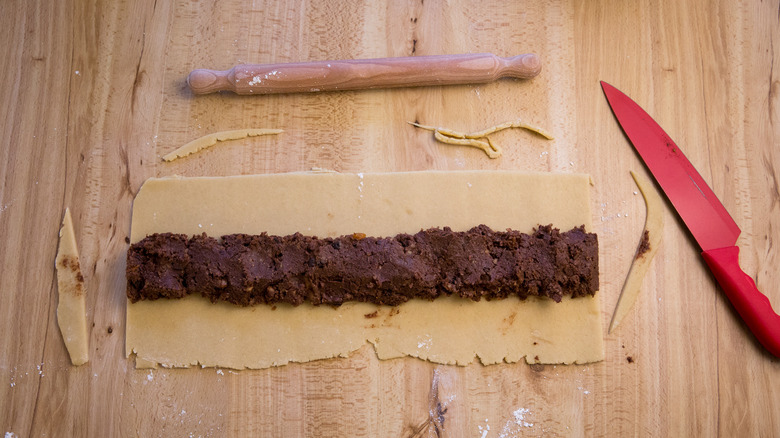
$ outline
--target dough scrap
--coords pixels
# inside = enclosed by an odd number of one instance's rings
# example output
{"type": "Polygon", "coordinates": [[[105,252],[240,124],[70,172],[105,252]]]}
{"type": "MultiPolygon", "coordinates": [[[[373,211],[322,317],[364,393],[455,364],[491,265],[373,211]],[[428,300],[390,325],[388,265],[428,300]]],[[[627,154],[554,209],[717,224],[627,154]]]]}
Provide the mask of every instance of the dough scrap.
{"type": "Polygon", "coordinates": [[[242,130],[223,131],[207,135],[194,140],[168,154],[163,156],[163,160],[169,162],[174,160],[194,153],[212,146],[218,142],[241,139],[256,136],[278,134],[284,131],[280,129],[240,129],[242,130]]]}
{"type": "Polygon", "coordinates": [[[632,308],[637,298],[645,275],[661,241],[663,228],[662,201],[660,194],[655,189],[651,182],[637,175],[632,171],[630,172],[646,203],[646,218],[643,236],[640,240],[640,249],[644,240],[649,246],[646,250],[636,253],[616,306],[609,328],[609,334],[613,331],[632,308]]]}
{"type": "Polygon", "coordinates": [[[59,247],[55,262],[58,284],[58,296],[57,317],[60,330],[73,365],[81,365],[89,361],[84,282],[80,268],[78,251],[70,211],[66,208],[64,217],[59,234],[59,247]]]}
{"type": "Polygon", "coordinates": [[[429,126],[423,125],[416,122],[406,122],[416,127],[434,132],[434,137],[439,141],[446,144],[472,146],[482,150],[492,159],[499,158],[502,154],[502,148],[491,141],[488,135],[505,129],[514,128],[522,128],[536,133],[550,140],[554,138],[545,131],[540,128],[527,124],[519,120],[512,122],[507,122],[488,128],[484,130],[471,133],[463,133],[446,128],[429,126]],[[478,140],[482,138],[486,141],[478,140]]]}
{"type": "MultiPolygon", "coordinates": [[[[525,360],[530,363],[586,363],[604,359],[598,292],[595,297],[564,299],[560,304],[544,299],[480,301],[445,298],[432,302],[416,300],[394,307],[352,302],[336,308],[312,305],[239,307],[226,303],[213,304],[197,295],[178,300],[141,301],[127,304],[126,355],[136,354],[136,367],[157,363],[170,367],[219,366],[238,369],[266,367],[348,355],[370,342],[381,359],[411,356],[445,364],[467,365],[477,357],[484,364],[525,360]]],[[[297,232],[325,237],[358,232],[370,235],[392,235],[434,226],[449,226],[459,231],[483,223],[495,229],[510,228],[529,233],[536,225],[551,223],[562,229],[583,225],[592,230],[588,175],[483,171],[419,172],[376,174],[303,173],[221,177],[147,179],[133,205],[131,243],[155,232],[200,233],[215,235],[265,232],[282,235],[297,232]]]]}

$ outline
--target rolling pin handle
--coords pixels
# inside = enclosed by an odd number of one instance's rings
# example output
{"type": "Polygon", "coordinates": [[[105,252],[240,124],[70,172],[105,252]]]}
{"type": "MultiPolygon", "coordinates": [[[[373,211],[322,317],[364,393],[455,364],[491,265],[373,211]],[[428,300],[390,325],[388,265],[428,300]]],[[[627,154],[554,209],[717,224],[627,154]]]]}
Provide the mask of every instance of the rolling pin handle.
{"type": "Polygon", "coordinates": [[[530,53],[507,58],[503,58],[504,64],[501,70],[501,77],[511,77],[525,79],[529,79],[538,75],[542,68],[540,59],[537,55],[530,53]]]}
{"type": "Polygon", "coordinates": [[[218,71],[206,69],[195,69],[187,76],[187,83],[194,94],[206,94],[226,90],[233,90],[235,85],[230,82],[230,70],[226,71],[218,71]]]}

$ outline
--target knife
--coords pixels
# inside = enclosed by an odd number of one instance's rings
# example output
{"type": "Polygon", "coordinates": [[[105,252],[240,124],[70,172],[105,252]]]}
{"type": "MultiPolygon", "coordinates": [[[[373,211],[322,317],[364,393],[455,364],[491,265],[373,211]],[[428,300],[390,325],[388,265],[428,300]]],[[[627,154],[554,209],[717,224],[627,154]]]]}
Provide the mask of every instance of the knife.
{"type": "Polygon", "coordinates": [[[776,357],[780,357],[780,315],[774,312],[768,298],[758,290],[752,278],[743,272],[738,263],[739,248],[735,245],[741,230],[709,187],[680,149],[655,121],[637,104],[619,90],[601,80],[602,89],[613,112],[623,130],[690,231],[702,250],[702,256],[726,295],[738,313],[761,344],[776,357]]]}
{"type": "Polygon", "coordinates": [[[232,91],[240,95],[310,92],[380,88],[487,83],[505,77],[528,79],[535,77],[541,70],[541,61],[537,55],[529,53],[506,58],[487,53],[473,54],[444,55],[325,61],[273,64],[242,64],[225,71],[202,69],[193,70],[186,80],[194,94],[205,94],[220,91],[232,91]]]}

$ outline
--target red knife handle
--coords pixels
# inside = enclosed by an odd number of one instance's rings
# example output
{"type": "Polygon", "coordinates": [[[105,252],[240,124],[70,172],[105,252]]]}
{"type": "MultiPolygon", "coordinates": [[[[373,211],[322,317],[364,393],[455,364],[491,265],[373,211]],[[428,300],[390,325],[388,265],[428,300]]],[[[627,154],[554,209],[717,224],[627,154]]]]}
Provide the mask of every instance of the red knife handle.
{"type": "Polygon", "coordinates": [[[738,263],[739,249],[736,245],[702,252],[702,256],[730,301],[739,314],[762,345],[776,357],[780,357],[780,315],[775,313],[768,298],[759,291],[753,279],[742,271],[738,263]]]}

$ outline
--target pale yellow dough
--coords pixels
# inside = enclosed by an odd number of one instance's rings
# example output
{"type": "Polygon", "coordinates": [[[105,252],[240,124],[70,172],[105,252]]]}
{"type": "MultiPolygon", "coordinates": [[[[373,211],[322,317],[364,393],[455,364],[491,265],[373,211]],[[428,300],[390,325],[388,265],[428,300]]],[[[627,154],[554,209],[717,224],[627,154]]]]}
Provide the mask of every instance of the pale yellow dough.
{"type": "Polygon", "coordinates": [[[662,200],[660,195],[655,189],[651,182],[637,175],[632,170],[631,174],[646,203],[646,217],[644,231],[648,233],[649,249],[642,254],[635,257],[629,271],[612,317],[608,332],[612,332],[633,307],[638,295],[644,278],[649,268],[651,262],[660,244],[663,230],[662,200]]]}
{"type": "MultiPolygon", "coordinates": [[[[236,368],[258,368],[346,355],[370,342],[381,359],[412,356],[439,363],[465,365],[477,358],[484,364],[519,361],[524,358],[530,363],[587,363],[604,359],[598,294],[591,298],[565,299],[560,304],[544,299],[483,301],[479,302],[450,298],[406,303],[396,308],[351,302],[335,309],[327,306],[257,306],[244,308],[225,303],[213,304],[197,295],[185,299],[128,303],[127,312],[126,355],[136,354],[136,366],[160,365],[176,367],[197,365],[236,368]],[[378,310],[376,318],[365,317],[378,310]]],[[[483,171],[368,174],[304,173],[207,178],[169,178],[148,180],[140,190],[133,207],[131,242],[136,242],[153,232],[203,233],[215,236],[233,233],[307,234],[323,237],[359,232],[374,236],[390,236],[403,232],[414,233],[422,228],[448,226],[461,231],[483,223],[497,230],[513,229],[529,233],[538,224],[553,224],[564,231],[583,224],[591,230],[589,177],[585,175],[483,171]]]]}
{"type": "Polygon", "coordinates": [[[223,131],[207,135],[194,140],[188,143],[168,154],[163,156],[163,160],[169,162],[181,157],[184,157],[214,145],[218,142],[223,141],[236,140],[254,136],[278,134],[284,132],[279,129],[239,129],[241,130],[223,131]]]}
{"type": "Polygon", "coordinates": [[[80,365],[89,361],[86,317],[85,294],[83,279],[80,268],[79,257],[70,211],[66,209],[62,225],[59,234],[60,239],[58,251],[55,262],[58,284],[58,299],[57,314],[58,324],[73,365],[80,365]]]}
{"type": "Polygon", "coordinates": [[[461,133],[447,128],[430,126],[423,125],[416,122],[406,122],[416,127],[434,132],[434,137],[439,141],[446,144],[472,146],[480,149],[487,154],[489,158],[494,159],[499,158],[502,154],[502,148],[491,141],[488,135],[505,129],[514,128],[522,128],[536,133],[551,141],[553,137],[545,131],[541,129],[527,124],[519,120],[512,122],[507,122],[488,128],[484,130],[470,133],[461,133]],[[485,141],[480,140],[484,137],[485,141]]]}

